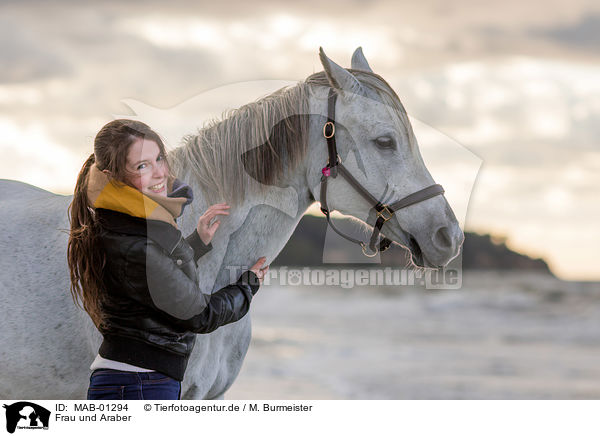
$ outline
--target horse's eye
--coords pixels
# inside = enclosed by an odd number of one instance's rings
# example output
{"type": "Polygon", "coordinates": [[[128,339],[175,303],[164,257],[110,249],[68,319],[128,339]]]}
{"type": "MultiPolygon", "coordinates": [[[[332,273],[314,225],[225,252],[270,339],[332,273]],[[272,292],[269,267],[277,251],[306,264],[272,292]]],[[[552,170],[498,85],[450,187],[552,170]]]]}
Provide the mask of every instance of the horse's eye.
{"type": "Polygon", "coordinates": [[[375,142],[380,148],[384,148],[388,149],[391,148],[395,148],[395,142],[393,138],[387,136],[384,136],[376,138],[375,142]]]}

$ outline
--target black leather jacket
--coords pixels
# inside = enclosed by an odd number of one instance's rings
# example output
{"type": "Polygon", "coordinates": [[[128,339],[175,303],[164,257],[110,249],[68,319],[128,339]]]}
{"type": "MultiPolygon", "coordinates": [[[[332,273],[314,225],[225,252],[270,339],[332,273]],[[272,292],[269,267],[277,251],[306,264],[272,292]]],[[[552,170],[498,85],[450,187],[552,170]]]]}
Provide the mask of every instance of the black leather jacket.
{"type": "Polygon", "coordinates": [[[101,332],[104,339],[99,351],[102,357],[158,371],[178,380],[183,380],[189,356],[194,346],[196,333],[209,333],[221,326],[241,319],[248,311],[252,297],[259,289],[258,277],[251,271],[244,272],[238,281],[211,294],[206,294],[210,289],[201,290],[198,283],[196,261],[212,248],[212,244],[205,246],[195,230],[189,237],[183,238],[179,230],[165,222],[134,217],[120,212],[98,208],[95,212],[102,229],[99,240],[106,254],[106,263],[102,277],[106,292],[102,308],[106,315],[107,325],[101,332]]]}

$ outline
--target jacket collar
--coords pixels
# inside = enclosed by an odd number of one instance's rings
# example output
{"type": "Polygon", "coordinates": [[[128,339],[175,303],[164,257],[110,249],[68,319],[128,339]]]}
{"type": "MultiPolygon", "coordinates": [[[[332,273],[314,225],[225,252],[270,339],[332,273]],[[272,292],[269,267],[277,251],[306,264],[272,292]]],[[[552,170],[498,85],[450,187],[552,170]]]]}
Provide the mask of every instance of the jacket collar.
{"type": "Polygon", "coordinates": [[[154,241],[169,254],[171,254],[183,236],[180,231],[169,223],[162,221],[137,217],[113,210],[101,208],[95,208],[96,216],[102,228],[118,233],[141,236],[152,239],[154,241]]]}
{"type": "Polygon", "coordinates": [[[191,188],[172,177],[169,177],[167,187],[168,196],[155,195],[141,192],[135,188],[111,179],[94,164],[90,167],[87,179],[87,197],[92,208],[102,208],[124,213],[130,216],[166,222],[176,228],[175,219],[181,215],[185,206],[191,202],[193,198],[191,188]]]}

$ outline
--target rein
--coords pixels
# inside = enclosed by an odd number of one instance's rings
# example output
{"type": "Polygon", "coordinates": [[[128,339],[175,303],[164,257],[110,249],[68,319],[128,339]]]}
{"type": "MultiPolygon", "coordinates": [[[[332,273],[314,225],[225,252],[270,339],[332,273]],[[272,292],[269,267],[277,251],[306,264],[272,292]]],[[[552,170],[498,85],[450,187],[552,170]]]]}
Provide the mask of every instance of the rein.
{"type": "Polygon", "coordinates": [[[320,196],[321,210],[327,219],[328,225],[332,227],[335,232],[346,239],[361,246],[363,254],[368,257],[373,257],[379,252],[383,252],[388,249],[392,242],[389,238],[383,237],[377,246],[376,244],[383,224],[391,218],[396,211],[429,199],[445,192],[441,185],[435,184],[415,192],[391,204],[384,204],[379,201],[355,179],[343,164],[337,150],[335,135],[335,107],[337,94],[334,89],[330,87],[328,97],[328,118],[323,127],[323,135],[326,139],[329,156],[326,166],[322,168],[320,196]],[[365,242],[355,239],[340,232],[333,224],[330,218],[330,211],[327,205],[327,182],[330,177],[337,178],[338,172],[372,205],[377,217],[368,247],[374,254],[368,254],[366,250],[367,246],[365,242]]]}

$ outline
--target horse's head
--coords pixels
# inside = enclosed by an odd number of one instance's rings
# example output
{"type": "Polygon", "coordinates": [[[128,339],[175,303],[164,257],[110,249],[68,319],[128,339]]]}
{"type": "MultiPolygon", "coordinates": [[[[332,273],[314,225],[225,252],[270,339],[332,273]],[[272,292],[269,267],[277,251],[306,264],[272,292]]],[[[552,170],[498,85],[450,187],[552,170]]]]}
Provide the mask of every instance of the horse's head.
{"type": "MultiPolygon", "coordinates": [[[[314,89],[316,98],[312,99],[311,112],[326,115],[328,87],[336,88],[338,96],[335,112],[336,140],[338,152],[344,165],[359,183],[382,203],[391,204],[410,194],[432,185],[434,181],[423,161],[408,117],[397,95],[383,79],[372,71],[359,47],[352,56],[352,70],[346,70],[329,59],[321,49],[320,56],[327,82],[321,84],[315,74],[314,89]]],[[[382,227],[382,233],[391,240],[410,249],[413,261],[417,266],[435,267],[444,266],[458,254],[464,237],[453,212],[443,195],[438,195],[397,211],[382,227]]],[[[339,176],[328,178],[327,202],[329,207],[373,225],[377,217],[372,205],[345,179],[339,176]]],[[[327,144],[322,132],[322,123],[311,124],[311,137],[321,146],[310,158],[309,176],[312,181],[319,177],[321,169],[327,161],[327,144]]],[[[311,185],[315,198],[319,198],[319,185],[311,185]]]]}

